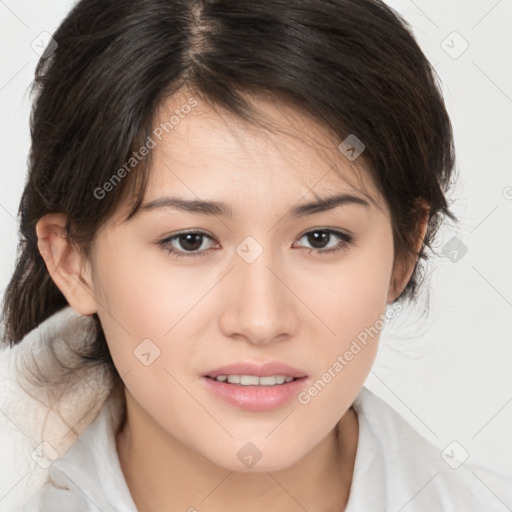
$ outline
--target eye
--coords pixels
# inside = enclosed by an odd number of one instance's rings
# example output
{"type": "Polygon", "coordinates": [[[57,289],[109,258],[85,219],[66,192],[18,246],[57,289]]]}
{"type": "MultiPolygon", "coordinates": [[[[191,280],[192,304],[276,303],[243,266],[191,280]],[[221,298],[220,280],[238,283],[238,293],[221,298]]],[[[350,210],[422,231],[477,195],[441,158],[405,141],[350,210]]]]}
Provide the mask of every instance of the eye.
{"type": "Polygon", "coordinates": [[[213,240],[213,238],[202,232],[182,232],[167,238],[158,242],[159,245],[170,254],[172,254],[178,257],[202,256],[206,255],[206,250],[199,251],[203,245],[204,239],[208,239],[213,240]],[[181,245],[181,249],[176,247],[173,243],[174,242],[181,245]]]}
{"type": "Polygon", "coordinates": [[[307,242],[313,245],[313,248],[309,250],[309,254],[313,253],[320,254],[332,254],[343,250],[347,248],[353,240],[352,236],[342,232],[325,228],[327,229],[315,229],[308,232],[301,236],[299,240],[305,238],[307,242]],[[339,243],[329,246],[329,242],[336,238],[339,238],[339,243]]]}
{"type": "MultiPolygon", "coordinates": [[[[207,255],[207,249],[203,245],[206,240],[215,240],[210,236],[203,232],[197,231],[192,232],[183,232],[164,239],[157,242],[160,247],[176,257],[201,257],[207,255]]],[[[318,254],[332,254],[346,249],[352,241],[353,237],[343,232],[325,228],[327,229],[314,229],[302,235],[299,240],[305,238],[307,242],[313,245],[309,250],[309,254],[313,253],[318,254]],[[338,243],[329,248],[329,241],[339,239],[338,243]]]]}

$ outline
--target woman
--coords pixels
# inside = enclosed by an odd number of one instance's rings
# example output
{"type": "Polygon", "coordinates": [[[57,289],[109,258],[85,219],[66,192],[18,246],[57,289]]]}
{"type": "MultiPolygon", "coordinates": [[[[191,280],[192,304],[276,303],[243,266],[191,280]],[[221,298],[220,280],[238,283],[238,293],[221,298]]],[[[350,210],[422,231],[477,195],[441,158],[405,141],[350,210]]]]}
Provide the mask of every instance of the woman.
{"type": "Polygon", "coordinates": [[[309,510],[508,510],[487,488],[475,486],[474,472],[504,494],[507,484],[498,476],[465,464],[456,471],[392,409],[362,386],[374,360],[382,327],[416,292],[425,255],[444,216],[453,217],[445,198],[454,165],[451,125],[431,67],[399,15],[379,1],[219,2],[81,0],[55,32],[52,55],[43,55],[36,72],[29,178],[21,202],[21,252],[4,300],[4,369],[10,376],[1,403],[14,452],[3,457],[19,465],[7,481],[3,501],[8,510],[309,510]]]}

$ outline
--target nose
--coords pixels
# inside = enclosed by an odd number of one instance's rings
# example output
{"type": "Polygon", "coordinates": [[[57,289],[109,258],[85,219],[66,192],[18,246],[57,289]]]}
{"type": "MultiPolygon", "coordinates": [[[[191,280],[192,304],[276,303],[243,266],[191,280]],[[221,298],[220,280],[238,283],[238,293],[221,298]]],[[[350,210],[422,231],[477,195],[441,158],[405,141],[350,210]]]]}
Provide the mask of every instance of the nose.
{"type": "Polygon", "coordinates": [[[290,287],[291,275],[279,265],[276,258],[272,258],[271,250],[263,252],[255,261],[248,263],[241,258],[235,257],[235,267],[224,281],[226,301],[222,304],[223,310],[220,316],[220,328],[225,336],[244,339],[253,344],[260,345],[268,344],[294,335],[299,325],[300,302],[290,287]]]}

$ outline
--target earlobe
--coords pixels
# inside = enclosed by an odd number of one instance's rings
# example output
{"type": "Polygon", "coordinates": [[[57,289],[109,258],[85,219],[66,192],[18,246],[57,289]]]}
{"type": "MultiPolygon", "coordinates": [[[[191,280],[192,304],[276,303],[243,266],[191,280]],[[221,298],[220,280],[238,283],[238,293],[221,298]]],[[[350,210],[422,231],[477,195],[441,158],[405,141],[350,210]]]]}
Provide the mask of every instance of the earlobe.
{"type": "Polygon", "coordinates": [[[50,213],[40,218],[36,225],[37,243],[39,251],[45,262],[48,271],[53,281],[66,298],[71,307],[83,315],[91,315],[97,311],[96,302],[94,297],[89,265],[85,264],[82,269],[83,257],[76,247],[66,238],[66,215],[59,213],[50,213]]]}

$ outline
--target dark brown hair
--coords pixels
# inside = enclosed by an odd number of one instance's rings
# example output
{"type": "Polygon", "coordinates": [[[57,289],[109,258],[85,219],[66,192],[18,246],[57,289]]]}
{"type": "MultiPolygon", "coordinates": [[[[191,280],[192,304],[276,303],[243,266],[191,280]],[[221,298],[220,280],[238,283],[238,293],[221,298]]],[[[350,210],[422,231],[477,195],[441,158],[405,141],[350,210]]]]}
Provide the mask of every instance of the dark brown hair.
{"type": "MultiPolygon", "coordinates": [[[[396,259],[412,253],[418,258],[415,271],[399,299],[414,297],[420,276],[420,263],[444,216],[457,220],[448,207],[446,196],[454,166],[452,130],[435,72],[415,40],[407,23],[380,0],[82,0],[72,9],[53,36],[58,46],[51,55],[38,61],[33,88],[35,96],[31,119],[31,147],[28,178],[20,204],[20,242],[16,267],[5,294],[3,307],[4,343],[15,344],[47,318],[68,304],[50,277],[36,244],[35,224],[45,214],[58,211],[67,215],[67,237],[87,254],[96,232],[129,192],[134,199],[131,217],[141,205],[150,169],[150,154],[109,193],[108,200],[99,200],[92,191],[110,178],[151,135],[158,105],[184,87],[201,100],[257,124],[257,114],[247,101],[251,96],[264,94],[286,101],[330,129],[342,141],[352,133],[365,144],[364,157],[373,180],[391,209],[396,259]],[[427,233],[419,253],[413,251],[422,214],[421,201],[430,207],[427,233]]],[[[95,313],[97,341],[92,352],[83,355],[85,364],[112,363],[99,319],[95,313]]]]}

